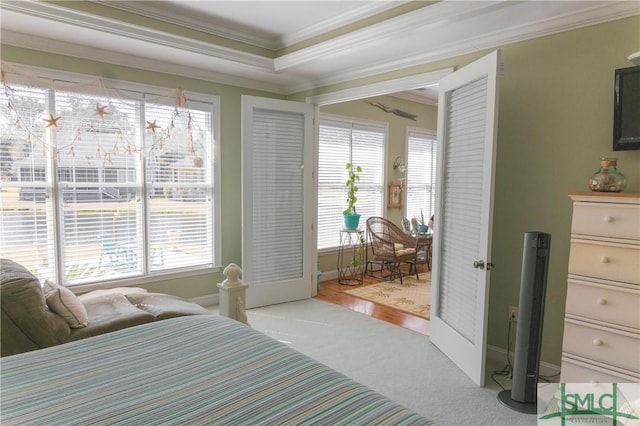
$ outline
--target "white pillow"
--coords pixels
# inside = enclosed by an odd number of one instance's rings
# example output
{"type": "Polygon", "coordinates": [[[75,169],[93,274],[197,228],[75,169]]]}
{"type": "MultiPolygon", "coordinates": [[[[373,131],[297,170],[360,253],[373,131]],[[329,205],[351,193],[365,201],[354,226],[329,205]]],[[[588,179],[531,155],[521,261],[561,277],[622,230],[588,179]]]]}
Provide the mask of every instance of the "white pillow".
{"type": "Polygon", "coordinates": [[[88,315],[85,307],[75,294],[67,288],[45,280],[43,287],[47,305],[51,310],[60,315],[68,322],[71,328],[79,328],[86,327],[88,323],[88,315]]]}

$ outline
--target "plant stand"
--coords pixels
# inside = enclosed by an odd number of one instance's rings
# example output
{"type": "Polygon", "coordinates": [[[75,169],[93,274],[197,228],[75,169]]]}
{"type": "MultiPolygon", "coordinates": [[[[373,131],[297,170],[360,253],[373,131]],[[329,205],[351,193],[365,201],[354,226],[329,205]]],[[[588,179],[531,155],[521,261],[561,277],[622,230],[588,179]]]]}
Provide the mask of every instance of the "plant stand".
{"type": "Polygon", "coordinates": [[[340,241],[338,257],[338,263],[337,267],[339,284],[354,285],[360,285],[364,283],[365,262],[365,248],[364,231],[359,229],[353,230],[344,229],[340,231],[340,241]]]}

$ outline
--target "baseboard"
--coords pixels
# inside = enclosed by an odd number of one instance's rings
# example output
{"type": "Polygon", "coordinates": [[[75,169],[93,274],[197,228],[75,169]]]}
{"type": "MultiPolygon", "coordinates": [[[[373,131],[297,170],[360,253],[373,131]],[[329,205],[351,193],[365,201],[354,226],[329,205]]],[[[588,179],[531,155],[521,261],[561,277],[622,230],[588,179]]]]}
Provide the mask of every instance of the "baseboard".
{"type": "Polygon", "coordinates": [[[204,307],[214,306],[219,305],[219,296],[216,292],[216,294],[208,294],[208,295],[191,298],[188,300],[190,301],[204,307]]]}
{"type": "MultiPolygon", "coordinates": [[[[491,363],[493,365],[497,365],[501,366],[506,364],[507,351],[502,348],[490,345],[487,345],[487,349],[486,353],[487,363],[491,363]]],[[[540,363],[540,376],[551,377],[551,381],[557,381],[559,378],[560,368],[561,367],[544,361],[540,363]]],[[[514,352],[510,350],[509,355],[513,363],[514,352]]]]}
{"type": "Polygon", "coordinates": [[[338,274],[337,270],[332,270],[334,271],[321,271],[321,277],[320,282],[329,280],[336,279],[338,278],[338,274]]]}

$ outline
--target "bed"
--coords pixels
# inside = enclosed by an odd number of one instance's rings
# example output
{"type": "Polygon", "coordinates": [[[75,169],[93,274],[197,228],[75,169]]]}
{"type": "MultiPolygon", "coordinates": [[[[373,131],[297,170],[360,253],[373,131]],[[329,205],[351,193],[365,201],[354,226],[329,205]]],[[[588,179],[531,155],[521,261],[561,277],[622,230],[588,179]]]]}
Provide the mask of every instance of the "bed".
{"type": "Polygon", "coordinates": [[[48,348],[1,358],[1,376],[0,421],[2,425],[32,424],[53,425],[152,425],[156,424],[195,425],[213,424],[226,425],[376,425],[428,425],[432,422],[281,343],[234,320],[214,315],[197,315],[159,321],[48,348]]]}

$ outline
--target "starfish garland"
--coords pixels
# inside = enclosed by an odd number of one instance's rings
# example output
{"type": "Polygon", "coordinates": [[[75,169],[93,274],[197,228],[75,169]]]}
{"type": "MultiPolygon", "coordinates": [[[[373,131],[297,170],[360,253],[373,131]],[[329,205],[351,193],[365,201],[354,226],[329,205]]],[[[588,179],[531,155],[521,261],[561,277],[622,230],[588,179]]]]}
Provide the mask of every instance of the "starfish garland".
{"type": "Polygon", "coordinates": [[[48,123],[46,127],[46,128],[51,127],[58,127],[57,122],[57,121],[61,119],[61,116],[55,117],[51,114],[50,114],[48,119],[43,119],[48,123]]]}

